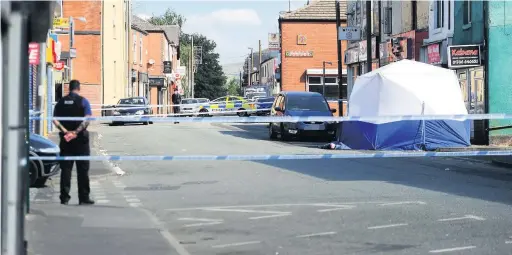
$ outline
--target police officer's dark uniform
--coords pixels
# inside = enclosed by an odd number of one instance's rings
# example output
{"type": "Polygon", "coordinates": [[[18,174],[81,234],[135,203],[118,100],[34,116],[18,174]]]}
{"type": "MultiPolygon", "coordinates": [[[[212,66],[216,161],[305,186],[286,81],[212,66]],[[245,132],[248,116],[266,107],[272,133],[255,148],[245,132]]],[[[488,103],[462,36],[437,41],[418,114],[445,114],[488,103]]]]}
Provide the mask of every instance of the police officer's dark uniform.
{"type": "MultiPolygon", "coordinates": [[[[181,103],[181,95],[175,89],[175,93],[172,94],[171,99],[174,106],[173,107],[173,113],[176,114],[180,113],[180,106],[179,106],[181,103]]],[[[178,115],[175,115],[175,117],[178,117],[178,115]]],[[[174,122],[177,123],[179,122],[174,122]]]]}
{"type": "MultiPolygon", "coordinates": [[[[87,131],[88,121],[62,121],[58,122],[54,122],[60,130],[60,144],[61,156],[90,156],[89,132],[87,131]],[[73,139],[67,142],[65,136],[71,132],[76,132],[70,134],[77,136],[73,139]]],[[[94,204],[94,201],[89,198],[90,190],[89,177],[88,172],[90,167],[90,163],[87,159],[80,161],[60,161],[61,172],[60,189],[60,196],[61,204],[67,204],[70,199],[71,177],[71,173],[74,163],[76,162],[79,204],[94,204]]],[[[70,89],[70,93],[59,101],[55,107],[54,114],[55,117],[84,117],[87,115],[92,115],[89,101],[85,98],[78,95],[80,88],[80,83],[76,80],[72,80],[69,85],[70,89]]]]}

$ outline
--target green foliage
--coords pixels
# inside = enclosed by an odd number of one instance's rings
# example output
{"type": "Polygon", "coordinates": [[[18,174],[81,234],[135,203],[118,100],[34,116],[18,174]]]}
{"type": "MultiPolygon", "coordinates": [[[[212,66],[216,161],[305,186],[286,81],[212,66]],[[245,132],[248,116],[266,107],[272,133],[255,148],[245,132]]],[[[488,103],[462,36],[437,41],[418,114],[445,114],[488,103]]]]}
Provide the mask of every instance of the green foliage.
{"type": "Polygon", "coordinates": [[[239,79],[232,78],[230,79],[229,79],[226,86],[227,88],[228,95],[239,96],[240,96],[240,84],[239,79]]]}
{"type": "MultiPolygon", "coordinates": [[[[226,95],[226,90],[225,85],[227,79],[223,72],[222,68],[219,63],[219,54],[215,53],[216,43],[213,41],[200,34],[194,34],[190,35],[182,32],[180,35],[180,63],[190,69],[190,62],[189,60],[191,52],[191,36],[194,40],[194,46],[202,46],[202,64],[198,65],[197,71],[194,75],[195,88],[194,95],[197,98],[205,98],[214,99],[226,95]]],[[[185,17],[177,13],[171,9],[167,9],[163,15],[151,17],[148,21],[155,25],[178,25],[181,27],[186,21],[185,17]]]]}

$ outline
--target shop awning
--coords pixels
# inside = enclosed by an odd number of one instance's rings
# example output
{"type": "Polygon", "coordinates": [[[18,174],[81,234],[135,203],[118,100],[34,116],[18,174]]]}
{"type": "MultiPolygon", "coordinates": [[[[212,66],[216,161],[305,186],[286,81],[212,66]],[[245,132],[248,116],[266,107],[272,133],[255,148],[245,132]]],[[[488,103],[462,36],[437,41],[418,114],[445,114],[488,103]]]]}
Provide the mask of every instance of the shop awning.
{"type": "MultiPolygon", "coordinates": [[[[309,75],[322,75],[323,73],[323,69],[307,69],[306,74],[309,75]]],[[[326,67],[325,72],[325,74],[328,75],[338,75],[338,70],[336,69],[327,69],[326,67]]],[[[346,69],[342,69],[342,75],[346,75],[347,74],[347,70],[346,69]]]]}

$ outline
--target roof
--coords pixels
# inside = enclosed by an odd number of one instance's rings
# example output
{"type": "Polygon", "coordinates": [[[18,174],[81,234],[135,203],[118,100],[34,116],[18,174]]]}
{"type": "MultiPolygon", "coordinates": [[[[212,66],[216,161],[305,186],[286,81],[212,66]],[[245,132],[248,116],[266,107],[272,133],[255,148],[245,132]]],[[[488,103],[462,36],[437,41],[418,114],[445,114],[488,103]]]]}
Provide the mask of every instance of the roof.
{"type": "Polygon", "coordinates": [[[179,45],[180,26],[176,25],[164,25],[160,26],[154,25],[147,21],[135,15],[132,15],[132,28],[133,28],[139,31],[141,30],[147,32],[145,33],[154,32],[164,33],[168,41],[172,44],[179,45]]]}
{"type": "Polygon", "coordinates": [[[279,93],[282,94],[286,96],[323,96],[320,93],[316,92],[298,91],[283,91],[279,93]]]}
{"type": "MultiPolygon", "coordinates": [[[[336,0],[315,0],[304,6],[293,11],[289,12],[281,12],[279,19],[280,22],[284,20],[289,21],[310,21],[314,20],[323,21],[336,21],[336,11],[335,4],[336,0]]],[[[340,1],[340,16],[341,20],[346,20],[346,11],[347,5],[346,1],[340,1]]]]}
{"type": "Polygon", "coordinates": [[[180,39],[179,41],[180,32],[181,34],[180,27],[177,25],[165,25],[161,26],[158,26],[163,29],[169,38],[170,43],[172,44],[179,45],[180,39]]]}

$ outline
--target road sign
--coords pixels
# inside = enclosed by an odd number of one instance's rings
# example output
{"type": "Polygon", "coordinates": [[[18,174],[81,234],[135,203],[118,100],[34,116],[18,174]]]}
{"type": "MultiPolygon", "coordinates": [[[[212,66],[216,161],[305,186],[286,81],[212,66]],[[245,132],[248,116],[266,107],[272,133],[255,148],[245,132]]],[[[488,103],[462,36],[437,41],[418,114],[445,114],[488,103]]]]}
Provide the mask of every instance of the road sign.
{"type": "Polygon", "coordinates": [[[53,28],[68,28],[70,26],[68,18],[54,18],[53,21],[53,28]]]}
{"type": "Polygon", "coordinates": [[[55,63],[54,68],[54,69],[59,71],[63,69],[64,69],[65,64],[64,63],[63,61],[59,61],[55,63]]]}
{"type": "Polygon", "coordinates": [[[361,40],[361,32],[360,28],[356,27],[339,27],[339,31],[338,38],[340,40],[357,41],[361,40]]]}

